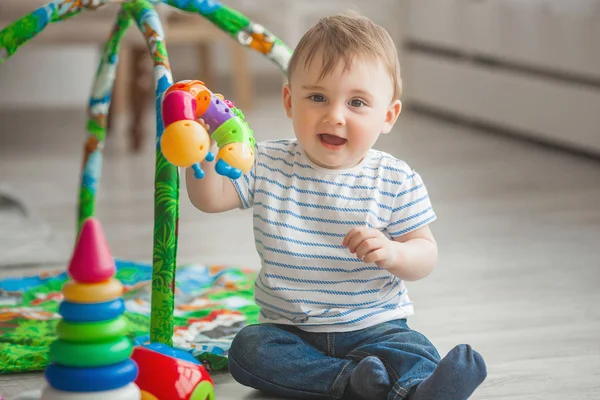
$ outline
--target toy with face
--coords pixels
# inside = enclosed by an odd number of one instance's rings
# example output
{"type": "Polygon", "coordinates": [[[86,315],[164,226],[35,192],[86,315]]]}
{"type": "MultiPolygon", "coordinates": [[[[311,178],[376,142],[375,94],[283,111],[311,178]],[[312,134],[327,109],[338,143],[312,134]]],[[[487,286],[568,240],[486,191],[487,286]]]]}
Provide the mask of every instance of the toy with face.
{"type": "Polygon", "coordinates": [[[215,169],[219,174],[235,179],[248,172],[254,163],[254,139],[252,131],[246,122],[243,113],[221,95],[211,92],[202,81],[194,80],[185,80],[174,84],[166,90],[162,100],[162,117],[165,130],[161,137],[160,144],[163,154],[168,161],[177,166],[187,168],[193,168],[197,178],[201,179],[205,173],[199,165],[203,160],[212,161],[215,156],[209,151],[210,143],[209,133],[220,149],[216,157],[215,169]],[[197,119],[203,119],[204,125],[199,123],[197,119]]]}

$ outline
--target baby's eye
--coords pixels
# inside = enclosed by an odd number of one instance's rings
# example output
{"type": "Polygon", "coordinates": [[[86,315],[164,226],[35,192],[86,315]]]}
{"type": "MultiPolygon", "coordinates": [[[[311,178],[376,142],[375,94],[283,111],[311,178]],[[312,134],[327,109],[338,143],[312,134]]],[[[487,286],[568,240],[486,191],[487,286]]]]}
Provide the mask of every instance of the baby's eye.
{"type": "Polygon", "coordinates": [[[315,95],[310,95],[309,98],[310,99],[315,102],[323,102],[325,101],[325,97],[323,95],[317,94],[313,94],[315,95]]]}
{"type": "Polygon", "coordinates": [[[363,100],[357,99],[352,99],[349,103],[352,107],[356,107],[359,108],[365,106],[366,104],[363,100]]]}

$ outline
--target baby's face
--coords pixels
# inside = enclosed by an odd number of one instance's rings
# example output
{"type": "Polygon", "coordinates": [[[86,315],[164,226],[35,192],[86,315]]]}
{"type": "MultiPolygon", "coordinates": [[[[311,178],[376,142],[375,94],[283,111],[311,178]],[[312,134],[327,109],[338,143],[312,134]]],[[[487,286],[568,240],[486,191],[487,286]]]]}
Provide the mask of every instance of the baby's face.
{"type": "Polygon", "coordinates": [[[292,120],[297,139],[311,161],[324,168],[337,169],[351,168],[359,163],[374,144],[381,133],[386,133],[390,131],[400,111],[400,101],[392,101],[393,93],[393,81],[381,62],[355,58],[349,71],[344,71],[344,63],[340,62],[330,74],[321,79],[319,77],[322,71],[320,57],[316,57],[308,68],[300,66],[294,72],[289,85],[283,88],[283,99],[287,114],[292,120]]]}

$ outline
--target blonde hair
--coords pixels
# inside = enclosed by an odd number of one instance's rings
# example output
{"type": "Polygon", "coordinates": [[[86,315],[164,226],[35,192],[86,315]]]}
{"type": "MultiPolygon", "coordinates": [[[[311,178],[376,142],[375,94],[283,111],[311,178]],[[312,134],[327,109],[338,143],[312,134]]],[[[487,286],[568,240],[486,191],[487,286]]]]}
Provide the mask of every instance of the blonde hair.
{"type": "Polygon", "coordinates": [[[288,66],[288,81],[290,81],[295,69],[300,65],[305,68],[309,67],[317,54],[321,55],[323,63],[320,79],[326,76],[334,70],[340,60],[344,60],[344,70],[348,71],[353,60],[356,56],[369,58],[374,58],[380,60],[389,73],[394,85],[393,101],[399,99],[402,91],[402,86],[398,56],[394,42],[386,30],[366,17],[352,11],[343,14],[326,17],[321,19],[303,35],[294,51],[288,66]]]}

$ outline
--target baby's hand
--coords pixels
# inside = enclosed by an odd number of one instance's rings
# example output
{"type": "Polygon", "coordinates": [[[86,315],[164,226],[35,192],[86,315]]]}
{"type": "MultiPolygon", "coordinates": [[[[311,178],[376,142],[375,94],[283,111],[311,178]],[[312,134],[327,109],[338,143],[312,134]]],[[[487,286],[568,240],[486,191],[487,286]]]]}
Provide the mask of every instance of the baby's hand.
{"type": "Polygon", "coordinates": [[[379,230],[373,228],[363,227],[355,227],[350,230],[343,239],[342,245],[348,247],[349,251],[361,259],[366,263],[373,263],[382,268],[387,269],[391,267],[394,263],[395,254],[392,246],[392,242],[379,230]]]}
{"type": "Polygon", "coordinates": [[[199,123],[208,131],[206,132],[210,132],[210,125],[208,123],[207,124],[203,118],[198,118],[197,121],[199,123]]]}
{"type": "Polygon", "coordinates": [[[204,127],[209,134],[210,136],[210,147],[213,148],[215,141],[212,136],[210,130],[210,125],[202,118],[198,118],[197,121],[200,125],[204,127]]]}

